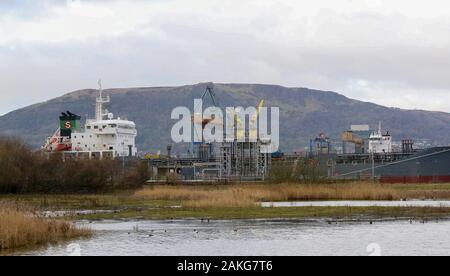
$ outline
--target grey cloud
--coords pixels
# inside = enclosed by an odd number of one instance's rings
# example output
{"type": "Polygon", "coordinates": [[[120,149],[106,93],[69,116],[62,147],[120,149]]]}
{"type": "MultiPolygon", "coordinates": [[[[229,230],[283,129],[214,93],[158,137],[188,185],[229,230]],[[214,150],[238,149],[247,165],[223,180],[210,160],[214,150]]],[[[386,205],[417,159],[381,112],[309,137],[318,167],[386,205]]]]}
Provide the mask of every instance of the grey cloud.
{"type": "MultiPolygon", "coordinates": [[[[146,23],[129,32],[115,36],[102,36],[90,38],[86,41],[68,41],[60,43],[22,42],[7,46],[0,46],[0,73],[4,81],[0,83],[0,114],[18,107],[60,95],[65,92],[95,86],[97,77],[102,77],[106,86],[113,87],[190,84],[204,81],[270,83],[336,91],[355,98],[399,107],[437,109],[450,112],[450,96],[447,92],[450,82],[447,73],[450,69],[450,40],[446,35],[450,29],[450,20],[446,18],[422,19],[410,18],[400,14],[382,14],[374,12],[363,12],[344,15],[325,10],[315,16],[310,26],[300,19],[292,25],[287,25],[285,19],[289,14],[289,6],[281,6],[276,9],[265,9],[250,18],[237,18],[238,22],[229,22],[237,28],[227,27],[227,21],[219,22],[211,15],[200,16],[186,13],[173,18],[169,11],[150,17],[146,23]]],[[[231,12],[217,10],[218,16],[231,12]]]]}

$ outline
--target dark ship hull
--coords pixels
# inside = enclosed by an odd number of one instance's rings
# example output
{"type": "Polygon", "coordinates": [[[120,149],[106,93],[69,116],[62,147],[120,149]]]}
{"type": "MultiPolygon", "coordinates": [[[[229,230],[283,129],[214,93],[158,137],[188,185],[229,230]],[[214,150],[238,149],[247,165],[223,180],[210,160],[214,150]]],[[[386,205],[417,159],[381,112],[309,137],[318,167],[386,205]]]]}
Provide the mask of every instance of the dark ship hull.
{"type": "Polygon", "coordinates": [[[450,147],[435,147],[411,154],[400,154],[376,155],[372,162],[372,156],[368,155],[348,155],[336,156],[332,165],[328,165],[328,174],[340,179],[353,179],[376,178],[383,183],[450,183],[450,147]]]}

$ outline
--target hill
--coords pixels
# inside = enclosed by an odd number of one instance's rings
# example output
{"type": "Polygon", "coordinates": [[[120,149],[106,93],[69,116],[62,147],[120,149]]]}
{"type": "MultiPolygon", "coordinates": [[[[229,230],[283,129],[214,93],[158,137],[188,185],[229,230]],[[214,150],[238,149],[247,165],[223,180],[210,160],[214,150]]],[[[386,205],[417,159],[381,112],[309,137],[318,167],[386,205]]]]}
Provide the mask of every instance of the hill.
{"type": "MultiPolygon", "coordinates": [[[[342,131],[348,129],[351,124],[370,124],[373,128],[382,120],[384,129],[389,129],[396,141],[403,138],[430,139],[440,144],[450,144],[450,114],[441,112],[433,112],[418,110],[406,110],[386,107],[370,103],[350,99],[337,93],[300,88],[288,88],[280,86],[256,84],[215,84],[215,92],[221,106],[256,106],[261,99],[265,99],[267,106],[280,106],[280,120],[281,148],[286,151],[297,150],[309,145],[309,139],[321,132],[325,133],[336,141],[342,131]]],[[[172,109],[177,106],[186,106],[193,110],[193,99],[201,96],[205,89],[205,83],[190,86],[108,89],[104,92],[112,97],[109,110],[117,116],[135,121],[138,128],[137,144],[140,151],[151,151],[164,150],[170,142],[170,130],[174,122],[170,118],[172,109]]],[[[69,93],[61,97],[14,111],[0,117],[0,135],[15,136],[20,137],[37,149],[42,145],[44,139],[55,131],[58,125],[58,117],[61,111],[69,110],[74,113],[90,118],[94,117],[94,107],[97,90],[87,89],[69,93]]],[[[175,151],[183,152],[188,146],[177,146],[175,151]]]]}

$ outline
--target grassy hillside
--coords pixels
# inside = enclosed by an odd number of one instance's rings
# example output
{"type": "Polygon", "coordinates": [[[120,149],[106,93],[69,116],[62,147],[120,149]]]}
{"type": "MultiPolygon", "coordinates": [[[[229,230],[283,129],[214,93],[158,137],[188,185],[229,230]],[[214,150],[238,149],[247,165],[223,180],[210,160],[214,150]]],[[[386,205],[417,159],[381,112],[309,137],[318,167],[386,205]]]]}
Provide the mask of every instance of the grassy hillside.
{"type": "MultiPolygon", "coordinates": [[[[450,140],[450,113],[394,109],[350,99],[336,93],[299,88],[289,88],[271,85],[249,84],[215,84],[215,92],[221,106],[256,106],[261,99],[265,99],[268,106],[279,106],[281,114],[281,149],[288,151],[301,149],[309,144],[309,139],[316,136],[319,132],[324,132],[333,138],[338,139],[340,133],[352,124],[371,124],[374,128],[381,120],[385,129],[389,129],[397,141],[403,138],[430,139],[442,144],[448,144],[450,140]]],[[[186,106],[193,110],[193,99],[200,97],[205,89],[205,83],[191,86],[113,89],[104,91],[111,96],[112,101],[109,110],[117,116],[135,121],[138,127],[138,146],[140,151],[150,151],[163,150],[170,141],[170,129],[174,122],[170,118],[171,110],[177,106],[186,106]]],[[[97,90],[79,90],[48,101],[17,110],[0,117],[0,135],[16,136],[21,137],[33,146],[38,148],[46,137],[53,133],[57,127],[59,112],[68,110],[79,115],[93,117],[95,100],[97,90]]],[[[177,146],[175,151],[184,152],[188,146],[177,146]]]]}

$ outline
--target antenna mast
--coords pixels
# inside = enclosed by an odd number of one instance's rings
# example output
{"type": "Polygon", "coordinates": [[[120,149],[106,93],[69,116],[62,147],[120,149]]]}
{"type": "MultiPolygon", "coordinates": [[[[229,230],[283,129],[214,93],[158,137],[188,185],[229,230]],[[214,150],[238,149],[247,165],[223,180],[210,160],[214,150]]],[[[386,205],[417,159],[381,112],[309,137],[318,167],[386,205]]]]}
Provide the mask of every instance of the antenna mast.
{"type": "Polygon", "coordinates": [[[108,112],[108,111],[103,109],[103,104],[106,104],[110,102],[110,100],[109,96],[103,97],[102,82],[102,80],[100,79],[98,80],[99,90],[99,96],[96,100],[96,112],[95,117],[97,121],[103,120],[104,116],[106,116],[108,112]]]}

